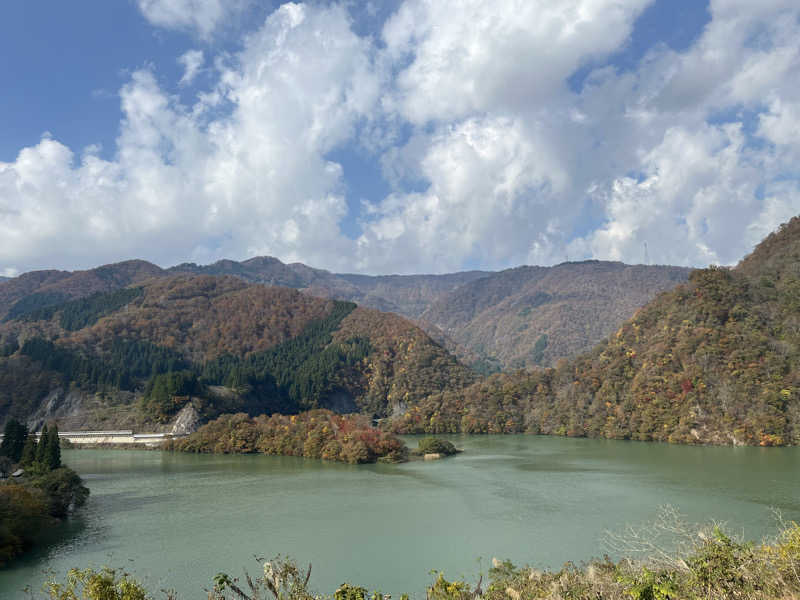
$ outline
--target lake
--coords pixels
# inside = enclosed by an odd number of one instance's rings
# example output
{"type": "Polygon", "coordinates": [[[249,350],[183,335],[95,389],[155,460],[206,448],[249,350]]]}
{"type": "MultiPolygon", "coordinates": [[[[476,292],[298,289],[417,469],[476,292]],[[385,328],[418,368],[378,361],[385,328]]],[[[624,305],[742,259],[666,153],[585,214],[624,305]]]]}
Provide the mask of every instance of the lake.
{"type": "Polygon", "coordinates": [[[800,448],[693,447],[662,444],[521,436],[445,436],[466,452],[443,461],[357,466],[285,457],[185,455],[155,451],[81,450],[63,451],[63,460],[82,475],[93,493],[84,509],[55,533],[53,545],[0,571],[0,598],[23,598],[22,588],[40,589],[46,568],[62,575],[71,567],[123,566],[144,580],[150,589],[174,588],[181,598],[202,598],[215,573],[260,572],[254,556],[290,555],[303,565],[312,562],[311,588],[328,594],[345,581],[395,595],[405,592],[424,598],[424,588],[432,579],[430,569],[443,570],[448,578],[464,577],[473,582],[491,566],[491,557],[508,558],[516,563],[550,567],[603,555],[604,532],[655,519],[660,505],[673,504],[692,522],[729,521],[734,532],[756,540],[775,531],[774,507],[787,519],[800,520],[800,448]]]}

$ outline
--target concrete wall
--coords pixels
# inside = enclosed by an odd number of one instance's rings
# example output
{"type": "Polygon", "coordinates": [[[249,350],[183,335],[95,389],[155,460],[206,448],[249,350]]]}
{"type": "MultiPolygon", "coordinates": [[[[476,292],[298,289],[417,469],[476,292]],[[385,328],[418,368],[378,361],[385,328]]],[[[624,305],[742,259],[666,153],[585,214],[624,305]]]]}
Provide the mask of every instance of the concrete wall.
{"type": "MultiPolygon", "coordinates": [[[[144,433],[136,434],[131,430],[118,430],[114,431],[59,431],[59,438],[68,440],[75,445],[91,444],[126,445],[158,446],[166,440],[181,437],[181,435],[175,435],[168,433],[144,433]]],[[[37,440],[40,436],[40,432],[36,432],[37,440]]],[[[0,440],[4,437],[0,433],[0,440]]]]}

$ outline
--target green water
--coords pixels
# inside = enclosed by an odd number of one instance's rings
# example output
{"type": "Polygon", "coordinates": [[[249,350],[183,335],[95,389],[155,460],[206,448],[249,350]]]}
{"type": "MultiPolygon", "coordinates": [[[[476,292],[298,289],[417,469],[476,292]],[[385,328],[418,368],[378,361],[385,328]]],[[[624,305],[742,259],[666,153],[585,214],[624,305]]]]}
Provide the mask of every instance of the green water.
{"type": "Polygon", "coordinates": [[[65,450],[64,460],[84,477],[93,494],[78,516],[54,533],[54,545],[0,572],[0,598],[22,598],[25,584],[38,591],[47,568],[63,574],[72,566],[122,565],[147,581],[151,589],[175,588],[182,598],[205,598],[203,590],[220,570],[239,576],[244,568],[257,573],[254,555],[269,557],[282,553],[313,564],[311,583],[317,591],[330,593],[344,580],[396,595],[407,591],[420,597],[433,569],[474,581],[481,570],[487,571],[493,556],[547,568],[603,554],[603,532],[654,518],[660,505],[676,505],[691,521],[722,520],[736,525],[735,531],[755,539],[775,531],[771,506],[781,510],[786,519],[800,519],[800,449],[714,448],[524,436],[469,436],[449,438],[467,451],[444,461],[388,465],[352,466],[291,458],[256,456],[198,456],[145,451],[65,450]]]}

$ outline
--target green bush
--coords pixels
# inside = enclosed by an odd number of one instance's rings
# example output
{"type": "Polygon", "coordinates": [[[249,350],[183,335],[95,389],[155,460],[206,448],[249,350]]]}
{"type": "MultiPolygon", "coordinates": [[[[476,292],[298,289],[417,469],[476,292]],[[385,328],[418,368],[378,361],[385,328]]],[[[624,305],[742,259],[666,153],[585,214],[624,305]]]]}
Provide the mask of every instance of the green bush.
{"type": "Polygon", "coordinates": [[[37,462],[26,468],[26,476],[17,481],[0,482],[0,566],[34,546],[42,533],[56,524],[70,512],[71,508],[83,505],[90,492],[83,484],[77,473],[65,467],[47,471],[47,466],[37,462]]]}
{"type": "Polygon", "coordinates": [[[52,579],[47,585],[47,592],[50,600],[75,600],[79,598],[83,600],[145,600],[150,597],[145,588],[127,574],[118,570],[105,567],[99,570],[88,568],[83,570],[73,569],[69,571],[65,583],[59,583],[52,579]]]}
{"type": "Polygon", "coordinates": [[[436,453],[446,455],[454,455],[457,451],[455,447],[451,442],[437,438],[431,437],[427,437],[419,440],[417,452],[420,454],[425,454],[436,453]]]}

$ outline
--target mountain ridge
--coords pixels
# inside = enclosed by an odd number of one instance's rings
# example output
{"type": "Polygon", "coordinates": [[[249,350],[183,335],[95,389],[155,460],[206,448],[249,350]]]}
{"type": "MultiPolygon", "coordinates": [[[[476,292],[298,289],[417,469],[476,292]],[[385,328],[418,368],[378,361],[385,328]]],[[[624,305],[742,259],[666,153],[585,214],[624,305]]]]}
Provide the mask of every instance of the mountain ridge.
{"type": "Polygon", "coordinates": [[[487,372],[510,368],[553,365],[559,358],[569,357],[588,349],[657,292],[673,285],[688,276],[689,269],[661,266],[630,266],[604,261],[587,261],[547,267],[524,266],[499,272],[469,271],[437,275],[381,275],[337,274],[298,263],[285,264],[273,257],[256,257],[243,261],[221,260],[209,265],[185,263],[164,269],[146,261],[132,260],[82,271],[34,271],[0,284],[0,319],[7,319],[71,299],[111,290],[147,280],[181,274],[237,277],[245,282],[292,287],[314,296],[349,301],[385,312],[393,312],[414,320],[431,336],[474,367],[487,372]],[[641,281],[629,280],[625,286],[618,285],[613,299],[601,293],[587,294],[585,290],[602,289],[608,270],[623,268],[640,274],[641,281]],[[540,278],[547,281],[542,290],[533,290],[540,278]],[[584,285],[581,291],[570,280],[580,278],[584,285]]]}
{"type": "Polygon", "coordinates": [[[734,268],[711,267],[692,271],[688,281],[658,295],[591,351],[546,370],[499,374],[480,381],[467,388],[435,394],[393,420],[393,430],[406,433],[473,432],[504,433],[519,432],[675,442],[770,446],[800,444],[800,217],[796,217],[771,234],[734,268]]]}
{"type": "MultiPolygon", "coordinates": [[[[192,396],[204,417],[241,410],[256,414],[328,408],[386,416],[395,404],[414,402],[437,390],[467,385],[477,377],[413,324],[399,316],[336,300],[318,298],[287,287],[249,284],[236,277],[180,274],[149,279],[130,287],[63,302],[8,319],[0,327],[0,417],[25,419],[43,413],[42,404],[52,403],[51,416],[66,402],[73,416],[97,399],[107,413],[137,411],[141,421],[152,424],[167,422],[192,396]],[[70,390],[84,393],[70,397],[70,390]]],[[[84,423],[92,423],[90,416],[84,414],[84,423]]]]}

